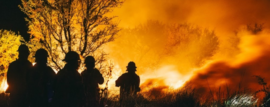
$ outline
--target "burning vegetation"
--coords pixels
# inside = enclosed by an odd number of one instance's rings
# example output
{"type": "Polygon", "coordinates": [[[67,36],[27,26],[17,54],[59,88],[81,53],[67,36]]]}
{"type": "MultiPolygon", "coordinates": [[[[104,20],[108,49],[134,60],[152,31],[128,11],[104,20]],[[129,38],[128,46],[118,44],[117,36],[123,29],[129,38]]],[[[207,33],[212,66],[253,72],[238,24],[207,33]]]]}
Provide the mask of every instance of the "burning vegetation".
{"type": "MultiPolygon", "coordinates": [[[[126,71],[126,66],[129,61],[135,61],[137,68],[137,74],[141,77],[140,86],[141,90],[138,97],[133,99],[127,99],[127,107],[129,104],[141,106],[150,105],[169,106],[176,106],[183,105],[188,107],[205,105],[210,106],[254,106],[257,104],[267,105],[269,92],[267,83],[270,83],[270,35],[270,10],[270,0],[247,0],[243,1],[227,0],[205,0],[201,1],[193,0],[175,0],[167,1],[145,0],[126,0],[122,5],[122,1],[108,1],[96,0],[95,5],[89,5],[95,15],[87,15],[86,8],[88,5],[78,2],[74,3],[75,4],[57,5],[62,3],[51,0],[46,0],[41,3],[36,0],[31,0],[27,2],[24,0],[20,8],[29,16],[29,29],[33,39],[28,43],[32,53],[39,47],[45,47],[50,53],[50,64],[57,72],[63,65],[62,59],[66,52],[71,50],[78,51],[83,59],[88,55],[94,55],[98,60],[99,67],[106,79],[106,83],[100,87],[108,89],[106,96],[111,95],[118,95],[119,88],[115,88],[115,81],[120,75],[126,71]],[[99,5],[109,8],[102,10],[102,8],[92,8],[99,5]]],[[[15,58],[6,60],[2,58],[7,54],[1,53],[0,58],[4,64],[0,66],[2,72],[6,72],[7,64],[15,58]]],[[[118,98],[111,97],[107,99],[107,104],[118,105],[114,102],[118,98]]],[[[5,77],[2,75],[1,91],[4,91],[6,86],[5,77]]],[[[11,56],[17,56],[13,46],[8,52],[13,52],[11,56]]],[[[2,50],[8,45],[1,45],[2,50]]],[[[1,38],[5,37],[0,34],[1,38]]],[[[81,71],[85,68],[81,67],[81,71]]]]}

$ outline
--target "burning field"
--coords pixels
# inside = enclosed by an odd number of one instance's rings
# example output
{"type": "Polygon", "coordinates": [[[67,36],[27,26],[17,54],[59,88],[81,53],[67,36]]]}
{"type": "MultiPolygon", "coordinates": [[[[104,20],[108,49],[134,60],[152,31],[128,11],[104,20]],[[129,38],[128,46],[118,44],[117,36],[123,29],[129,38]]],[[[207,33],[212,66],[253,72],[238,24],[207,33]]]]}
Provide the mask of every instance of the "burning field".
{"type": "Polygon", "coordinates": [[[241,90],[254,93],[263,87],[258,83],[256,75],[262,77],[266,83],[269,83],[270,58],[269,54],[270,38],[269,13],[270,1],[266,0],[249,0],[245,1],[223,0],[216,1],[212,0],[205,0],[201,1],[193,0],[180,0],[165,1],[143,0],[135,1],[129,0],[124,3],[122,7],[115,10],[112,15],[117,15],[120,21],[119,26],[123,27],[117,39],[105,48],[110,53],[109,57],[119,66],[123,73],[126,69],[127,62],[132,61],[136,63],[138,68],[137,72],[141,78],[141,83],[142,93],[151,91],[157,96],[170,90],[179,89],[186,87],[191,87],[197,89],[201,94],[210,95],[210,90],[214,93],[220,91],[226,91],[228,87],[233,91],[241,90]]]}
{"type": "MultiPolygon", "coordinates": [[[[102,47],[108,55],[107,59],[111,61],[114,65],[112,72],[112,76],[109,80],[109,92],[118,92],[119,88],[115,88],[115,81],[120,75],[126,71],[126,67],[129,61],[135,61],[137,68],[137,74],[141,77],[140,86],[141,90],[140,95],[148,99],[157,99],[165,96],[169,93],[176,90],[195,90],[190,93],[200,97],[196,99],[203,99],[205,96],[210,97],[214,100],[223,99],[219,97],[227,98],[234,95],[238,92],[244,96],[249,94],[262,100],[267,95],[259,92],[270,93],[267,83],[270,83],[270,1],[268,0],[169,0],[126,0],[121,6],[114,9],[108,16],[118,16],[114,20],[121,29],[115,40],[102,47]]],[[[2,93],[6,89],[7,85],[4,76],[0,85],[2,93]]]]}

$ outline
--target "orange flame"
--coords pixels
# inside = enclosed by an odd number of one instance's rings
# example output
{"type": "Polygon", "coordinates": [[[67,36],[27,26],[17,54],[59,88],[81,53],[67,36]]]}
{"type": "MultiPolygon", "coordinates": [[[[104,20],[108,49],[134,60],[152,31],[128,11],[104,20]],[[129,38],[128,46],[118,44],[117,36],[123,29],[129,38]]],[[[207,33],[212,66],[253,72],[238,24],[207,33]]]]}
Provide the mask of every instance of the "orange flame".
{"type": "MultiPolygon", "coordinates": [[[[270,58],[269,54],[270,40],[269,36],[270,26],[270,7],[270,0],[215,0],[205,0],[201,1],[195,0],[173,0],[169,1],[143,0],[126,0],[121,8],[116,9],[109,15],[118,16],[117,22],[120,19],[119,27],[122,28],[117,39],[104,47],[109,54],[108,59],[114,60],[116,67],[113,71],[114,73],[109,83],[109,89],[113,91],[119,89],[114,87],[115,80],[126,70],[126,66],[129,61],[134,61],[137,66],[137,73],[141,79],[141,84],[142,92],[149,89],[166,91],[172,89],[177,89],[185,86],[189,82],[197,88],[205,91],[207,85],[211,88],[216,88],[222,85],[236,85],[245,78],[245,86],[254,90],[259,87],[250,78],[254,75],[261,75],[269,78],[269,63],[270,58]],[[245,26],[254,23],[264,23],[264,28],[245,26]]],[[[5,80],[1,84],[1,90],[4,90],[7,86],[5,80]]],[[[265,81],[270,82],[268,78],[265,81]]]]}
{"type": "Polygon", "coordinates": [[[6,76],[2,76],[1,80],[0,84],[1,82],[0,87],[0,93],[1,93],[5,92],[8,87],[6,76]]]}

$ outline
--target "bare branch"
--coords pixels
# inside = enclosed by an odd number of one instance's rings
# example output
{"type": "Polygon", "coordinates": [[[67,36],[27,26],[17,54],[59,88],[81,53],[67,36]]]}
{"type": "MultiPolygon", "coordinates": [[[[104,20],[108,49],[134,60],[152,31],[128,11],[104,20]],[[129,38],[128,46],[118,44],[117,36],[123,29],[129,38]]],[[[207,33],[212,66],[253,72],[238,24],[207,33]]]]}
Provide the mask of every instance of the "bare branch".
{"type": "Polygon", "coordinates": [[[32,35],[42,36],[42,42],[43,47],[49,51],[50,55],[50,64],[56,67],[54,69],[60,69],[63,65],[60,58],[61,58],[69,51],[75,51],[79,52],[84,57],[91,55],[97,55],[97,57],[101,56],[99,63],[101,68],[105,66],[101,64],[105,61],[104,53],[98,53],[103,45],[113,40],[114,36],[118,33],[119,30],[116,25],[111,22],[114,17],[105,16],[105,14],[109,12],[115,7],[122,3],[117,0],[56,0],[52,1],[46,0],[34,0],[32,1],[26,1],[22,4],[21,9],[29,18],[29,26],[31,26],[30,30],[32,35]]]}

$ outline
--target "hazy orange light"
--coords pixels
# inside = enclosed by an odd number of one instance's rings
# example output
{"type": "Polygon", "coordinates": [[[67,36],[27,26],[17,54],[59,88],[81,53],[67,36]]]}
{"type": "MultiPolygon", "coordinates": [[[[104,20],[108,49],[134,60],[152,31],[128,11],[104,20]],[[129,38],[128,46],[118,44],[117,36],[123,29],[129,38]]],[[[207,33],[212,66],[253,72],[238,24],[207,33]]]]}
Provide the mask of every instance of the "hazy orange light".
{"type": "MultiPolygon", "coordinates": [[[[114,60],[115,67],[111,78],[108,83],[109,91],[120,91],[115,86],[115,81],[120,75],[126,71],[126,66],[129,61],[134,61],[138,69],[137,73],[140,77],[142,90],[154,87],[163,87],[162,90],[171,89],[180,89],[187,81],[194,80],[194,84],[199,88],[207,86],[209,81],[210,87],[219,87],[220,85],[235,84],[239,81],[230,78],[238,79],[243,77],[238,72],[242,70],[246,75],[251,74],[259,74],[268,76],[268,70],[263,68],[268,65],[267,61],[263,63],[268,58],[267,53],[270,53],[268,49],[270,45],[269,38],[270,31],[257,34],[253,34],[245,28],[246,24],[252,24],[256,22],[262,22],[266,25],[265,29],[269,29],[269,14],[268,8],[269,1],[263,0],[259,2],[255,0],[248,0],[244,2],[238,1],[228,1],[224,0],[218,1],[208,1],[197,3],[198,1],[191,0],[187,1],[178,0],[170,1],[129,0],[125,2],[122,7],[118,8],[111,14],[119,17],[121,21],[118,25],[123,29],[119,33],[119,37],[105,48],[108,53],[109,58],[114,60]],[[217,49],[212,53],[207,53],[208,49],[215,46],[209,41],[213,38],[208,36],[204,29],[210,29],[210,33],[214,33],[218,39],[217,49]],[[263,56],[260,66],[254,70],[248,67],[255,65],[252,61],[263,56]],[[173,25],[182,24],[171,30],[170,28],[171,22],[173,25]],[[158,23],[148,23],[147,20],[157,20],[158,23]],[[193,26],[184,27],[188,24],[198,26],[198,28],[193,26]],[[200,56],[204,53],[210,56],[200,56]],[[192,77],[198,75],[198,79],[192,77]],[[169,29],[169,34],[165,31],[169,29]],[[138,9],[138,3],[141,4],[138,9]],[[199,46],[205,45],[205,48],[199,46]],[[240,69],[241,66],[246,69],[240,69]],[[241,3],[244,5],[237,6],[241,3]],[[204,60],[196,60],[201,58],[204,60]],[[151,80],[155,82],[147,82],[151,80]],[[146,85],[143,83],[150,83],[146,85]],[[201,28],[203,30],[197,30],[201,28]],[[245,29],[245,31],[240,30],[245,29]]],[[[0,90],[5,90],[8,86],[4,78],[0,90]]],[[[105,82],[101,87],[105,88],[105,82]]],[[[62,54],[60,57],[64,57],[62,54]]]]}

